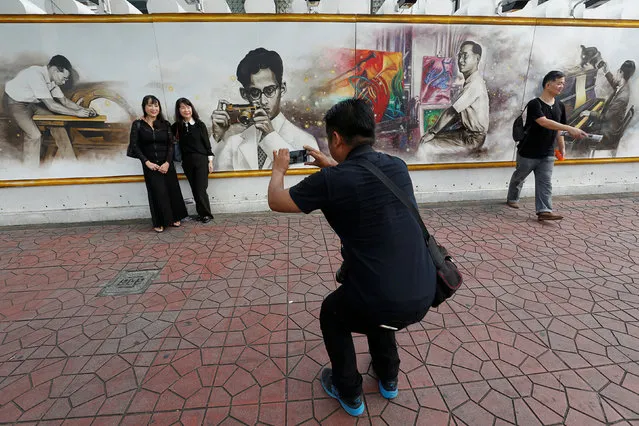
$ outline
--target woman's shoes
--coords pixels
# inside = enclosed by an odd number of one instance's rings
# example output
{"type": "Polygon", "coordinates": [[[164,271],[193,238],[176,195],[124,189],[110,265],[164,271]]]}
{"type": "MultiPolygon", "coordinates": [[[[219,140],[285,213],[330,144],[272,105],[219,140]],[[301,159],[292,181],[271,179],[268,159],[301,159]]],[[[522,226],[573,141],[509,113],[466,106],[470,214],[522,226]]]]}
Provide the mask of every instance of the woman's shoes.
{"type": "MultiPolygon", "coordinates": [[[[164,231],[166,229],[162,226],[158,226],[160,227],[155,227],[153,228],[155,232],[160,233],[164,231]]],[[[181,222],[180,221],[176,221],[171,224],[171,226],[175,227],[179,227],[181,226],[181,222]]]]}

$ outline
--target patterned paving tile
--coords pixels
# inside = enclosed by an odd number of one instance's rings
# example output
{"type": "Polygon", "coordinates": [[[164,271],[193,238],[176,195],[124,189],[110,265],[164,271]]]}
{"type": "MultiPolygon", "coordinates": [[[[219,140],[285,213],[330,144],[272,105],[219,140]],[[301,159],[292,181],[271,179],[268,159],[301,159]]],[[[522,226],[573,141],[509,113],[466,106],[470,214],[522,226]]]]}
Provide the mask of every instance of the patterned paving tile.
{"type": "Polygon", "coordinates": [[[380,398],[364,335],[354,335],[359,368],[364,378],[366,413],[358,419],[350,418],[322,389],[317,375],[329,362],[317,320],[322,299],[337,287],[333,277],[341,262],[338,239],[321,216],[258,214],[221,216],[207,225],[186,221],[182,227],[157,235],[143,222],[0,229],[0,423],[35,424],[264,424],[468,425],[639,424],[639,198],[632,193],[617,197],[557,198],[557,207],[567,218],[559,224],[536,223],[530,201],[517,211],[492,203],[427,204],[420,209],[426,223],[457,260],[465,274],[465,285],[449,302],[429,312],[424,320],[396,334],[401,356],[400,396],[391,402],[380,398]],[[116,297],[98,297],[101,288],[121,271],[159,270],[159,275],[144,294],[116,297]]]}

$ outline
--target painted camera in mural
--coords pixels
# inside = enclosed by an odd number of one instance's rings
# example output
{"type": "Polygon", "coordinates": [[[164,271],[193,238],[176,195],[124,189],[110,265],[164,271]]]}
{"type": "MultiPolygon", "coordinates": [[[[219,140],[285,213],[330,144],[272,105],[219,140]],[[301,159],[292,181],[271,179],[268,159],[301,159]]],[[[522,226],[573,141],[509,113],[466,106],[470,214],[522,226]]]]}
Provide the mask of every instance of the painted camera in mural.
{"type": "Polygon", "coordinates": [[[218,105],[218,109],[226,112],[229,116],[229,124],[236,124],[249,125],[254,123],[253,117],[257,108],[250,104],[232,104],[221,101],[218,105]]]}
{"type": "Polygon", "coordinates": [[[634,54],[629,45],[616,42],[621,36],[631,40],[636,29],[487,25],[325,22],[156,22],[151,24],[5,24],[0,31],[24,43],[4,43],[0,87],[3,103],[0,113],[0,179],[139,174],[139,166],[125,156],[131,122],[142,113],[139,103],[145,94],[154,94],[161,100],[165,113],[172,110],[175,100],[183,96],[192,100],[211,131],[216,171],[270,169],[273,149],[301,150],[306,144],[329,153],[322,115],[337,101],[352,97],[365,99],[373,108],[377,124],[377,149],[403,158],[408,164],[425,164],[512,161],[516,147],[510,135],[512,123],[526,103],[541,92],[540,80],[547,71],[558,68],[566,74],[566,86],[559,98],[566,106],[569,124],[602,137],[598,140],[567,141],[567,158],[636,156],[639,126],[634,115],[637,99],[634,54]],[[87,37],[77,36],[98,26],[110,37],[98,55],[87,37]],[[210,51],[211,40],[227,40],[224,51],[210,51]],[[229,40],[226,36],[230,30],[242,35],[229,40]],[[157,50],[145,48],[150,40],[157,45],[157,50]]]}

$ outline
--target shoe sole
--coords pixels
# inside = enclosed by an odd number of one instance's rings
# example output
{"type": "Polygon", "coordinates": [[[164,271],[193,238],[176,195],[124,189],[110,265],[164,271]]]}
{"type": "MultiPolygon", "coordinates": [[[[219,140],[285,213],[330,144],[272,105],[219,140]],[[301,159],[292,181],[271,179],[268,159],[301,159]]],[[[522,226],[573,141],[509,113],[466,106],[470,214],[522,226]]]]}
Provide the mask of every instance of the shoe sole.
{"type": "Polygon", "coordinates": [[[387,391],[383,386],[381,382],[381,381],[378,382],[380,393],[385,399],[393,399],[397,397],[398,395],[398,391],[397,389],[393,391],[387,391]]]}
{"type": "Polygon", "coordinates": [[[355,409],[343,403],[341,399],[333,392],[328,390],[324,384],[324,383],[320,381],[323,388],[326,393],[331,397],[337,400],[345,411],[350,415],[356,417],[362,415],[365,409],[365,406],[363,402],[359,407],[355,409]]]}

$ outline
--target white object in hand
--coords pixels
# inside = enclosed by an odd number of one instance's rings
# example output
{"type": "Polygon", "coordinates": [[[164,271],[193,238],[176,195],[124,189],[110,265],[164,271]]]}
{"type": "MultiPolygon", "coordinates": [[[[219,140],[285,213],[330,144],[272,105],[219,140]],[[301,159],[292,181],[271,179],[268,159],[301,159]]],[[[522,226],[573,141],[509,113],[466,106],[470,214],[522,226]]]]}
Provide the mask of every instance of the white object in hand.
{"type": "MultiPolygon", "coordinates": [[[[585,139],[588,139],[596,142],[600,142],[603,138],[603,135],[590,134],[589,133],[585,139]]],[[[569,136],[569,133],[566,131],[560,131],[559,134],[561,136],[569,136]]]]}

